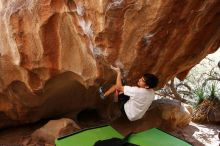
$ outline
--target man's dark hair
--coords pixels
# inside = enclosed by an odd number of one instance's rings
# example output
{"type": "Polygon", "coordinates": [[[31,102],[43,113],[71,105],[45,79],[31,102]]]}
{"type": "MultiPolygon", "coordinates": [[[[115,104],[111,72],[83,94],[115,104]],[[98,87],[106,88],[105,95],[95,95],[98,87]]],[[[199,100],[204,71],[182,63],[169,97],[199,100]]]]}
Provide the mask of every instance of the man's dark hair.
{"type": "Polygon", "coordinates": [[[157,77],[155,75],[148,73],[144,74],[143,77],[145,82],[149,87],[150,88],[155,88],[157,85],[159,81],[157,77]]]}

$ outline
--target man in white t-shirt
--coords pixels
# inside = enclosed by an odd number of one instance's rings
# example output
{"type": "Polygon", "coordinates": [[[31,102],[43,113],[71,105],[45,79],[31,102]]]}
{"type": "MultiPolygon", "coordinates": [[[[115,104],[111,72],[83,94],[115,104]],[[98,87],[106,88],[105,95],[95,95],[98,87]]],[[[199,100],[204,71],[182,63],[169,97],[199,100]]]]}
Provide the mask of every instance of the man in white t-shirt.
{"type": "Polygon", "coordinates": [[[142,118],[150,106],[155,96],[153,88],[155,88],[156,87],[158,83],[158,79],[155,75],[151,74],[148,73],[143,75],[139,80],[137,84],[139,86],[124,86],[122,85],[120,68],[110,67],[117,72],[117,75],[116,84],[114,85],[110,88],[104,93],[102,88],[103,87],[99,88],[100,96],[104,100],[107,96],[116,91],[122,93],[117,96],[121,112],[131,121],[134,121],[142,118]]]}

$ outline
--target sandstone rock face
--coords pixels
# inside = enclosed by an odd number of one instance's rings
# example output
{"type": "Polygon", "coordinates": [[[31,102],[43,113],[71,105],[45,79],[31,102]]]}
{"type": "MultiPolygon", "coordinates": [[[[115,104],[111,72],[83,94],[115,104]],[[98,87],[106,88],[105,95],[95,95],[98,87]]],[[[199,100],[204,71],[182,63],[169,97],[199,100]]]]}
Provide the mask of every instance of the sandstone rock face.
{"type": "Polygon", "coordinates": [[[125,135],[133,131],[133,132],[137,132],[146,130],[155,127],[170,131],[187,126],[191,121],[191,115],[189,111],[187,109],[181,102],[177,100],[163,99],[154,100],[151,106],[148,110],[143,118],[139,120],[132,122],[130,122],[126,119],[122,117],[114,121],[112,125],[118,130],[125,135]]]}
{"type": "Polygon", "coordinates": [[[128,84],[134,84],[143,72],[155,73],[160,78],[160,87],[170,79],[176,76],[183,79],[191,68],[208,54],[214,52],[219,47],[220,41],[220,21],[219,12],[220,0],[214,0],[205,1],[197,0],[192,1],[188,0],[179,1],[175,0],[156,0],[152,1],[146,0],[44,0],[0,0],[0,116],[1,122],[0,127],[33,122],[42,118],[55,116],[71,111],[77,112],[86,107],[95,107],[99,106],[100,102],[97,98],[97,86],[105,84],[106,85],[113,80],[113,73],[110,69],[110,65],[117,65],[123,69],[123,74],[128,80],[128,84]]]}
{"type": "Polygon", "coordinates": [[[61,118],[63,119],[49,121],[48,123],[41,128],[36,130],[31,136],[33,140],[38,141],[44,142],[50,144],[54,144],[56,138],[57,138],[73,133],[75,131],[81,130],[80,129],[80,128],[75,122],[70,119],[65,118],[61,118]]]}

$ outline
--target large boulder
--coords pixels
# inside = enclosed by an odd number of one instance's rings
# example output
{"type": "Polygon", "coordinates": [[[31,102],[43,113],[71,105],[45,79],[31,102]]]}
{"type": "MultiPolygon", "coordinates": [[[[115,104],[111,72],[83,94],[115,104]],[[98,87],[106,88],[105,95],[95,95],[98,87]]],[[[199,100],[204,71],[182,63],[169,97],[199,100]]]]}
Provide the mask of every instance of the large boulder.
{"type": "Polygon", "coordinates": [[[208,54],[217,50],[219,46],[220,32],[219,10],[220,0],[203,1],[197,0],[181,0],[183,1],[171,0],[164,1],[160,0],[147,1],[139,0],[104,0],[100,1],[94,0],[0,0],[0,119],[1,121],[0,128],[8,126],[34,122],[46,117],[56,117],[71,111],[76,114],[86,108],[98,108],[101,102],[97,98],[97,89],[99,85],[109,86],[114,77],[113,73],[110,69],[110,65],[116,65],[122,68],[124,77],[127,79],[129,84],[134,84],[141,75],[146,72],[153,73],[159,77],[160,83],[158,88],[163,86],[167,81],[176,76],[181,79],[185,77],[190,69],[208,54]]]}
{"type": "Polygon", "coordinates": [[[151,128],[155,128],[155,127],[163,129],[167,131],[172,131],[178,129],[176,128],[181,128],[187,126],[191,121],[191,115],[187,108],[181,102],[177,100],[163,99],[159,99],[154,101],[142,119],[132,122],[131,122],[127,119],[123,117],[120,118],[116,120],[112,123],[112,126],[125,135],[131,132],[137,132],[146,130],[151,128]]]}
{"type": "Polygon", "coordinates": [[[32,140],[38,142],[43,142],[49,144],[54,144],[55,140],[56,139],[63,136],[73,133],[75,131],[81,130],[80,129],[80,128],[73,120],[65,118],[61,118],[63,119],[56,120],[52,120],[50,121],[42,127],[33,132],[33,134],[31,136],[32,140]]]}

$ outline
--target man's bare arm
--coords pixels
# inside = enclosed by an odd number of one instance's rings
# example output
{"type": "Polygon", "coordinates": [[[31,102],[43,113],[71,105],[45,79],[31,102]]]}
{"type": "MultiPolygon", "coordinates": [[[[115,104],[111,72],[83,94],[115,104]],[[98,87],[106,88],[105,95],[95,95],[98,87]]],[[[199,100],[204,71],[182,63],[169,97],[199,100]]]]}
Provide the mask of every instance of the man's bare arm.
{"type": "Polygon", "coordinates": [[[111,68],[117,72],[116,85],[116,89],[120,91],[124,92],[124,88],[122,84],[121,77],[121,73],[120,68],[111,66],[111,68]]]}
{"type": "Polygon", "coordinates": [[[120,91],[124,92],[124,86],[122,85],[121,76],[121,72],[117,72],[116,86],[116,89],[120,91]]]}

